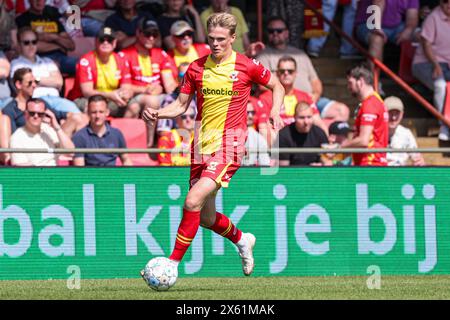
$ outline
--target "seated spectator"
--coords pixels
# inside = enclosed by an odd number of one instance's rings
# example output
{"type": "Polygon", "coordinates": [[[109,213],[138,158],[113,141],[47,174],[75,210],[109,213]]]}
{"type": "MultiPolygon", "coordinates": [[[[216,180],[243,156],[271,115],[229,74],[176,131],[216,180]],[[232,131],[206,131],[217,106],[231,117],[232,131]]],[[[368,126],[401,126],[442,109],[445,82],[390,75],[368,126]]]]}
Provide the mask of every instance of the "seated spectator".
{"type": "Polygon", "coordinates": [[[24,27],[19,30],[18,35],[19,48],[20,56],[11,62],[11,77],[13,76],[15,71],[21,68],[28,68],[32,69],[33,75],[38,83],[33,93],[33,98],[40,98],[55,110],[66,112],[79,113],[80,111],[72,101],[60,97],[60,92],[63,85],[63,78],[55,62],[49,58],[37,56],[37,33],[30,27],[24,27]]]}
{"type": "MultiPolygon", "coordinates": [[[[295,107],[295,122],[294,122],[280,130],[278,136],[277,140],[279,144],[279,148],[316,148],[321,147],[321,145],[328,142],[327,133],[319,127],[313,124],[313,117],[314,113],[313,108],[309,103],[301,102],[295,107]]],[[[302,165],[321,165],[321,158],[319,154],[309,153],[279,153],[279,166],[302,165]]]]}
{"type": "Polygon", "coordinates": [[[138,103],[130,100],[133,94],[131,87],[131,76],[129,72],[129,66],[125,58],[123,53],[115,53],[116,44],[117,40],[112,29],[108,27],[104,27],[97,36],[94,50],[82,56],[77,66],[74,88],[69,94],[69,99],[74,101],[80,110],[85,111],[89,97],[99,94],[105,97],[108,101],[111,116],[116,117],[132,117],[140,108],[138,103]]]}
{"type": "Polygon", "coordinates": [[[245,146],[247,150],[247,154],[243,159],[242,164],[245,166],[268,166],[272,163],[268,152],[268,147],[267,143],[265,139],[255,128],[255,114],[254,99],[250,99],[247,104],[247,120],[248,134],[245,146]],[[249,150],[258,150],[258,153],[249,152],[249,150]]]}
{"type": "Polygon", "coordinates": [[[200,16],[195,8],[191,5],[185,4],[185,0],[164,0],[166,10],[157,19],[163,42],[163,47],[167,50],[173,49],[175,45],[170,33],[171,27],[177,20],[184,20],[190,24],[195,31],[194,34],[194,41],[200,43],[204,43],[206,38],[200,16]]]}
{"type": "Polygon", "coordinates": [[[268,44],[265,49],[260,52],[257,56],[257,60],[258,60],[273,73],[275,74],[277,69],[279,59],[284,56],[291,56],[295,59],[298,70],[298,76],[294,84],[295,88],[305,92],[311,94],[313,100],[316,104],[321,97],[323,89],[321,80],[319,78],[314,68],[310,59],[305,52],[297,48],[288,45],[289,33],[285,22],[280,18],[274,17],[269,20],[267,25],[268,39],[268,44]]]}
{"type": "Polygon", "coordinates": [[[412,40],[414,31],[418,25],[419,17],[419,0],[361,0],[358,4],[355,22],[355,33],[357,39],[369,47],[369,51],[373,57],[381,61],[383,60],[384,45],[388,42],[398,45],[402,42],[412,40]],[[367,9],[371,4],[378,5],[382,13],[381,29],[369,29],[368,25],[369,13],[367,9]]]}
{"type": "Polygon", "coordinates": [[[75,45],[69,34],[65,30],[64,26],[60,22],[61,16],[56,8],[45,5],[45,0],[30,0],[30,8],[16,18],[16,24],[19,29],[26,26],[31,27],[38,35],[37,52],[42,56],[49,57],[59,64],[60,70],[64,73],[71,75],[75,75],[75,66],[77,62],[77,58],[67,56],[67,52],[75,50],[75,45]]]}
{"type": "MultiPolygon", "coordinates": [[[[43,100],[31,98],[26,102],[25,119],[25,125],[19,128],[12,134],[10,142],[11,148],[32,148],[53,149],[58,148],[73,149],[74,145],[71,140],[62,129],[57,120],[54,113],[51,110],[47,109],[43,100]]],[[[15,166],[56,166],[58,155],[54,153],[12,153],[11,158],[11,164],[15,166]]]]}
{"type": "MultiPolygon", "coordinates": [[[[276,74],[285,90],[284,102],[280,111],[280,115],[283,120],[285,125],[289,125],[295,121],[295,109],[298,103],[305,102],[311,105],[314,114],[313,117],[313,123],[318,126],[327,133],[327,128],[321,117],[319,112],[310,94],[294,88],[295,80],[297,76],[297,65],[295,59],[290,56],[282,56],[279,61],[276,74]]],[[[265,137],[271,136],[271,140],[267,142],[272,145],[273,140],[276,136],[276,132],[272,128],[268,121],[272,104],[272,91],[267,90],[259,96],[259,98],[264,106],[266,112],[261,113],[260,109],[258,109],[258,128],[261,134],[265,137]]]]}
{"type": "MultiPolygon", "coordinates": [[[[110,27],[116,33],[117,45],[118,49],[122,49],[134,44],[136,41],[136,33],[138,25],[139,20],[145,17],[150,19],[154,19],[153,15],[149,12],[137,10],[136,7],[136,0],[117,0],[118,7],[117,11],[106,19],[105,24],[106,27],[110,27]]],[[[157,45],[160,46],[160,43],[157,45]]]]}
{"type": "Polygon", "coordinates": [[[229,0],[210,0],[211,6],[202,12],[200,16],[202,22],[206,31],[206,23],[209,16],[215,13],[225,12],[231,14],[235,16],[237,21],[236,38],[233,44],[233,50],[241,53],[245,53],[248,48],[250,44],[249,33],[249,29],[246,21],[240,9],[236,7],[228,5],[229,0]]]}
{"type": "MultiPolygon", "coordinates": [[[[20,68],[14,74],[13,81],[17,94],[16,98],[14,99],[4,107],[2,111],[3,115],[0,119],[0,148],[8,148],[11,135],[19,128],[25,125],[25,118],[26,102],[32,97],[37,84],[30,68],[20,68]]],[[[85,126],[87,122],[81,113],[76,113],[56,111],[47,105],[46,108],[53,112],[60,123],[64,132],[70,137],[73,133],[85,126]]],[[[10,159],[10,155],[7,153],[0,155],[0,161],[6,164],[10,159]]]]}
{"type": "Polygon", "coordinates": [[[186,111],[186,112],[175,119],[178,128],[162,132],[158,140],[158,148],[163,149],[172,149],[174,148],[188,150],[188,153],[158,153],[158,160],[161,166],[190,166],[191,162],[190,155],[190,149],[194,134],[194,127],[196,114],[196,110],[191,105],[186,111]]]}
{"type": "MultiPolygon", "coordinates": [[[[450,3],[444,0],[440,0],[440,5],[431,12],[422,25],[421,38],[421,45],[417,49],[413,60],[412,73],[421,83],[434,92],[434,105],[442,114],[444,107],[447,82],[450,81],[450,25],[448,21],[450,18],[450,3]]],[[[441,123],[439,136],[439,140],[446,141],[450,140],[449,128],[445,124],[441,123]]]]}
{"type": "MultiPolygon", "coordinates": [[[[356,11],[357,3],[358,0],[350,0],[343,4],[342,29],[348,36],[352,37],[356,11]]],[[[324,36],[320,37],[314,37],[309,40],[306,49],[309,56],[314,57],[319,57],[321,51],[327,40],[328,36],[324,36]]],[[[341,38],[341,42],[339,51],[341,59],[361,58],[361,56],[357,56],[358,52],[346,39],[341,38]]],[[[331,0],[322,0],[322,12],[325,17],[332,21],[336,14],[338,5],[341,1],[331,0]]],[[[324,22],[324,31],[330,34],[330,25],[324,22]]]]}
{"type": "Polygon", "coordinates": [[[6,7],[6,0],[0,0],[0,52],[4,53],[8,60],[11,60],[17,56],[17,39],[16,35],[17,33],[17,29],[14,18],[13,11],[9,11],[6,7]]]}
{"type": "MultiPolygon", "coordinates": [[[[132,93],[134,97],[130,103],[138,102],[139,108],[131,110],[130,117],[139,118],[142,110],[147,107],[158,109],[166,93],[171,93],[177,88],[177,69],[173,60],[164,50],[155,47],[157,38],[159,40],[159,32],[157,23],[153,20],[148,18],[143,18],[139,21],[136,36],[136,44],[122,51],[127,62],[130,67],[132,93]]],[[[157,124],[147,122],[148,134],[148,146],[152,147],[154,143],[155,128],[157,124]]]]}
{"type": "Polygon", "coordinates": [[[209,45],[202,43],[193,43],[194,30],[186,21],[182,20],[178,20],[177,22],[173,23],[170,32],[175,46],[172,50],[168,50],[168,54],[173,58],[177,67],[182,63],[186,62],[189,63],[203,56],[210,54],[211,51],[209,45]]]}
{"type": "MultiPolygon", "coordinates": [[[[415,138],[411,131],[400,124],[403,118],[404,112],[404,106],[402,101],[398,97],[390,96],[383,101],[389,113],[389,143],[388,147],[393,148],[403,148],[412,149],[417,148],[417,143],[415,138]]],[[[387,153],[388,166],[404,166],[408,164],[408,160],[411,159],[413,166],[424,166],[425,162],[421,153],[387,153]]]]}
{"type": "Polygon", "coordinates": [[[0,110],[12,100],[10,87],[9,86],[8,79],[10,71],[11,66],[8,60],[2,51],[0,51],[0,110]]]}
{"type": "MultiPolygon", "coordinates": [[[[340,121],[335,122],[331,123],[328,129],[329,135],[329,143],[321,146],[328,148],[336,148],[350,139],[349,135],[352,131],[348,123],[340,121]]],[[[339,153],[331,153],[327,154],[322,154],[321,159],[324,165],[335,166],[348,166],[352,165],[352,158],[351,154],[339,153]]]]}
{"type": "MultiPolygon", "coordinates": [[[[107,122],[107,118],[109,115],[108,102],[102,95],[94,95],[89,98],[87,109],[89,119],[89,125],[75,133],[72,139],[76,148],[126,148],[126,142],[122,133],[119,129],[111,127],[107,122]]],[[[74,166],[115,166],[118,154],[88,154],[76,153],[73,162],[74,166]]],[[[122,152],[119,156],[124,166],[131,166],[132,162],[128,154],[122,152]]]]}

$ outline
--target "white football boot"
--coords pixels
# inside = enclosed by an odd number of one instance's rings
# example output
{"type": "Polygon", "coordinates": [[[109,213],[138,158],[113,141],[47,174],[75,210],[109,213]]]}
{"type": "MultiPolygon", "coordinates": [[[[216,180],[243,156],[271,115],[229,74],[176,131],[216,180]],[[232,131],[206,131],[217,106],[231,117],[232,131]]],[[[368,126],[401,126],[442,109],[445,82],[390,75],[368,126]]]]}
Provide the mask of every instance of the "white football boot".
{"type": "Polygon", "coordinates": [[[239,250],[239,254],[241,258],[242,262],[242,267],[243,271],[246,276],[250,276],[254,269],[254,265],[253,249],[256,243],[256,239],[254,235],[250,233],[242,233],[242,237],[240,241],[239,241],[237,245],[239,250]]]}

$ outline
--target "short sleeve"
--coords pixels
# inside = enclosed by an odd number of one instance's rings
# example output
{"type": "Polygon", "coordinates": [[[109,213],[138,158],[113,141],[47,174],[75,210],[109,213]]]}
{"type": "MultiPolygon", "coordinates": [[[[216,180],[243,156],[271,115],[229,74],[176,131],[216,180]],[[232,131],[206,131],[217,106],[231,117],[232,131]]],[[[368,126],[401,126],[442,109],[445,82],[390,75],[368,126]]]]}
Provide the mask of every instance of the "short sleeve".
{"type": "MultiPolygon", "coordinates": [[[[74,143],[75,148],[86,148],[85,140],[81,134],[80,134],[81,132],[74,134],[72,138],[72,142],[74,143]]],[[[73,156],[76,158],[84,158],[84,154],[82,153],[77,153],[73,156]]]]}
{"type": "Polygon", "coordinates": [[[251,80],[256,83],[265,86],[269,81],[271,77],[271,72],[262,64],[257,60],[256,59],[252,59],[248,64],[248,74],[251,80]]]}
{"type": "Polygon", "coordinates": [[[130,84],[132,82],[131,79],[130,67],[128,62],[125,57],[125,55],[122,51],[117,54],[118,63],[118,67],[120,70],[121,76],[120,81],[120,85],[126,84],[130,84]]]}
{"type": "Polygon", "coordinates": [[[183,78],[180,89],[180,93],[189,94],[189,95],[195,93],[196,88],[195,87],[195,71],[193,68],[193,64],[191,63],[188,68],[183,78]]]}
{"type": "Polygon", "coordinates": [[[434,19],[434,15],[430,14],[425,20],[422,25],[422,30],[420,34],[422,38],[424,38],[427,42],[432,43],[436,42],[435,41],[436,35],[436,23],[434,19]]]}
{"type": "Polygon", "coordinates": [[[78,68],[80,84],[88,82],[92,82],[94,81],[93,76],[93,69],[94,67],[90,61],[86,58],[81,58],[79,62],[78,68]]]}

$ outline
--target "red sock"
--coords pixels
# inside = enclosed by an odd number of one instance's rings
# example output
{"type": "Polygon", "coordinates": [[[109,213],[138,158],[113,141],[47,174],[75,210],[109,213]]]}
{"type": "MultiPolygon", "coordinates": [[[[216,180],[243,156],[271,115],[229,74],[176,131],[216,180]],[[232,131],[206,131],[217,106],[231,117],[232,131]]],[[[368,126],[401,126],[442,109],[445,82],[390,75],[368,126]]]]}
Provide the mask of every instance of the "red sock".
{"type": "Polygon", "coordinates": [[[189,211],[183,208],[183,216],[179,226],[176,240],[174,250],[169,258],[172,260],[181,261],[184,255],[188,249],[196,234],[200,224],[200,211],[189,211]]]}
{"type": "Polygon", "coordinates": [[[216,233],[230,240],[234,243],[237,243],[241,238],[242,233],[231,221],[228,217],[218,212],[216,212],[216,219],[214,225],[213,225],[209,228],[216,233]]]}

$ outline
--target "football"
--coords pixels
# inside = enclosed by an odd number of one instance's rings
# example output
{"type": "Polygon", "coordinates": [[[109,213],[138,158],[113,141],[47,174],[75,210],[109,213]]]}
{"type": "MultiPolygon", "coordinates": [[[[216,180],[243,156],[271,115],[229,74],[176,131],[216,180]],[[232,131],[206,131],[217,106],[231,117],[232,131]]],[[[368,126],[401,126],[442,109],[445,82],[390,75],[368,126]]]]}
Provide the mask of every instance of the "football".
{"type": "Polygon", "coordinates": [[[178,275],[178,270],[177,266],[174,262],[169,259],[165,257],[157,257],[150,260],[146,265],[142,273],[143,278],[149,287],[157,291],[165,291],[172,287],[176,282],[178,275]]]}

